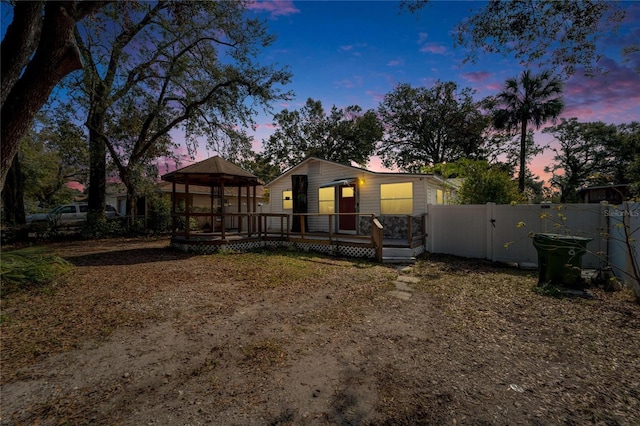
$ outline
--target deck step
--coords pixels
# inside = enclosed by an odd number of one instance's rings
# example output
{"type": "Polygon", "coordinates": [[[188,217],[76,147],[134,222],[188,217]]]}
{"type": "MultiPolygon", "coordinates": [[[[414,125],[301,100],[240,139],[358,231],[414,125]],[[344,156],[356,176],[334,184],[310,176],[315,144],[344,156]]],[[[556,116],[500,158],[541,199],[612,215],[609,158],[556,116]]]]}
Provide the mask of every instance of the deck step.
{"type": "Polygon", "coordinates": [[[385,263],[398,263],[402,264],[415,263],[416,260],[415,257],[407,258],[409,257],[383,257],[382,262],[385,263]]]}
{"type": "Polygon", "coordinates": [[[413,250],[410,248],[399,248],[383,247],[382,254],[382,259],[383,263],[415,263],[416,260],[413,254],[413,250]]]}

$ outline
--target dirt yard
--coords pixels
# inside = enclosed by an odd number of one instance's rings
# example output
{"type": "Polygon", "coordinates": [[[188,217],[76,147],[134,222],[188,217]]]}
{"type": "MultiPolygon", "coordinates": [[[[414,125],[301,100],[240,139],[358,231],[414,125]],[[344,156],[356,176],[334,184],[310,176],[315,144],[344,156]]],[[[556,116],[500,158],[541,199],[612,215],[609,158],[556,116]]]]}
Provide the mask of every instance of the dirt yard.
{"type": "Polygon", "coordinates": [[[119,240],[51,245],[51,249],[76,265],[56,286],[6,297],[1,304],[1,424],[200,425],[291,425],[548,424],[640,425],[640,310],[629,291],[610,293],[594,290],[594,299],[558,299],[533,293],[535,274],[481,262],[426,255],[408,272],[373,263],[288,252],[193,256],[168,250],[166,241],[119,240]],[[401,287],[412,296],[405,301],[392,292],[401,287]],[[394,283],[399,275],[417,278],[411,282],[394,283]]]}

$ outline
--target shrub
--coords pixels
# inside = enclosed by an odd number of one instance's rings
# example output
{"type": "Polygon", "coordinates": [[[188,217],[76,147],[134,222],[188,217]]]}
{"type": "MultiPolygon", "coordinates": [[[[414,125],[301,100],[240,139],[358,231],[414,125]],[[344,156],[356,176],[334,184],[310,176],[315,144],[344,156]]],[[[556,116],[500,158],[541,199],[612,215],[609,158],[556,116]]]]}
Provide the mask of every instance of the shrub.
{"type": "Polygon", "coordinates": [[[169,198],[158,196],[149,197],[149,203],[150,207],[148,220],[147,223],[147,231],[155,233],[165,233],[171,231],[171,202],[169,198]]]}

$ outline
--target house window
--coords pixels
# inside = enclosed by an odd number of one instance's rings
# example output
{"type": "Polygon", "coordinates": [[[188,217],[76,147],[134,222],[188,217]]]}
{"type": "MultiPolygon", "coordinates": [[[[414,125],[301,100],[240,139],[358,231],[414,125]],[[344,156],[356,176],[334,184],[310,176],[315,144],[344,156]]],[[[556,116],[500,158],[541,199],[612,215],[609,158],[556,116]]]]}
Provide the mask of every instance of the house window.
{"type": "Polygon", "coordinates": [[[319,207],[318,211],[322,214],[331,214],[335,213],[335,187],[329,187],[325,188],[319,188],[319,207]]]}
{"type": "Polygon", "coordinates": [[[443,204],[444,204],[444,191],[441,189],[436,189],[436,204],[440,205],[443,204]]]}
{"type": "Polygon", "coordinates": [[[286,190],[282,192],[282,206],[283,210],[289,210],[293,208],[293,200],[292,191],[290,190],[286,190]]]}
{"type": "Polygon", "coordinates": [[[413,182],[406,182],[408,183],[380,184],[381,214],[392,215],[397,215],[412,214],[413,210],[413,182]]]}
{"type": "Polygon", "coordinates": [[[344,198],[352,198],[355,196],[355,192],[353,187],[342,187],[341,190],[341,197],[344,198]]]}

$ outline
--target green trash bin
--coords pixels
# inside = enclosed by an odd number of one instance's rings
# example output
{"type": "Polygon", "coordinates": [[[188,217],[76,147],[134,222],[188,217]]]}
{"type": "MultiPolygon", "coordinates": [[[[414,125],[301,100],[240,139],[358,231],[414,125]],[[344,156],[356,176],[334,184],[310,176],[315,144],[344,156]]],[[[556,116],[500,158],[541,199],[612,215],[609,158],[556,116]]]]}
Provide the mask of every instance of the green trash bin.
{"type": "Polygon", "coordinates": [[[581,275],[582,257],[586,252],[587,243],[591,241],[591,238],[580,237],[549,233],[537,233],[533,235],[533,243],[537,250],[538,254],[539,276],[538,284],[549,283],[560,284],[574,287],[582,285],[581,275]]]}

